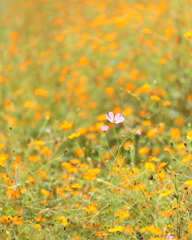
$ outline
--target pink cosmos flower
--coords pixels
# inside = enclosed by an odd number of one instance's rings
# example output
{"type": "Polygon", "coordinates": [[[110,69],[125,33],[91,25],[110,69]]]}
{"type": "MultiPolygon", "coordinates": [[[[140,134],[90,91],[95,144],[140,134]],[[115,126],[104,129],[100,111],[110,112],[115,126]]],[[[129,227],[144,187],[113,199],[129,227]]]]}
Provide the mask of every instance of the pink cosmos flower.
{"type": "Polygon", "coordinates": [[[136,134],[137,135],[141,136],[139,135],[141,135],[141,131],[137,131],[136,134]]]}
{"type": "Polygon", "coordinates": [[[108,130],[109,126],[102,126],[100,127],[103,132],[106,132],[108,130]]]}
{"type": "Polygon", "coordinates": [[[170,233],[168,233],[166,237],[167,238],[169,239],[167,240],[174,240],[173,235],[172,237],[170,233]]]}
{"type": "Polygon", "coordinates": [[[117,113],[115,116],[113,112],[109,112],[108,116],[107,114],[106,117],[110,122],[117,124],[123,122],[124,122],[125,118],[123,116],[122,117],[120,113],[117,113]]]}

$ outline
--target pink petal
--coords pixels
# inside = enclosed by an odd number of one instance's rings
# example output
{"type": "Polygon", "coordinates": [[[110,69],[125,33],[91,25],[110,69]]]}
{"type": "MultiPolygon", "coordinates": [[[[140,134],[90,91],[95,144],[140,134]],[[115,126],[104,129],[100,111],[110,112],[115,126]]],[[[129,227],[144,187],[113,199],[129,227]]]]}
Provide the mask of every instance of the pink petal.
{"type": "Polygon", "coordinates": [[[106,132],[107,131],[109,127],[107,126],[102,126],[100,127],[103,132],[106,132]]]}
{"type": "Polygon", "coordinates": [[[114,113],[113,112],[109,112],[109,116],[111,119],[112,121],[114,118],[114,113]]]}
{"type": "Polygon", "coordinates": [[[106,119],[110,121],[111,122],[113,122],[113,120],[112,120],[107,116],[109,115],[106,115],[106,119]]]}
{"type": "Polygon", "coordinates": [[[122,116],[120,117],[119,117],[117,121],[115,123],[117,124],[123,122],[124,122],[125,118],[122,116]]]}
{"type": "Polygon", "coordinates": [[[121,115],[122,114],[118,113],[115,115],[115,119],[118,120],[121,115]]]}

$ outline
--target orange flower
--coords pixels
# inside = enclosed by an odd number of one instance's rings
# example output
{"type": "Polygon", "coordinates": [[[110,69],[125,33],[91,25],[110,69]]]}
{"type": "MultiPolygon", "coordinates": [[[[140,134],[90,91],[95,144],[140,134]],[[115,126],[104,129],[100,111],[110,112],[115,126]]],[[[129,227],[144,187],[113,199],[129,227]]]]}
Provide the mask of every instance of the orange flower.
{"type": "Polygon", "coordinates": [[[150,162],[146,162],[145,164],[145,168],[149,171],[155,172],[156,170],[156,165],[155,167],[154,163],[150,162]]]}
{"type": "Polygon", "coordinates": [[[96,207],[97,204],[93,202],[89,205],[89,206],[84,208],[84,211],[87,212],[91,212],[95,214],[99,213],[98,212],[97,208],[96,207]]]}
{"type": "Polygon", "coordinates": [[[5,167],[6,166],[6,162],[9,157],[9,154],[5,154],[1,153],[0,156],[0,165],[1,167],[5,167]]]}
{"type": "Polygon", "coordinates": [[[74,139],[80,136],[82,134],[78,133],[74,133],[68,136],[69,139],[74,139]]]}
{"type": "Polygon", "coordinates": [[[37,147],[41,147],[46,144],[46,142],[41,140],[34,140],[33,142],[29,143],[29,146],[35,145],[33,146],[37,147]]]}
{"type": "Polygon", "coordinates": [[[132,235],[134,231],[132,226],[125,226],[124,229],[125,234],[132,235]]]}
{"type": "Polygon", "coordinates": [[[41,160],[42,159],[38,156],[36,155],[32,155],[28,157],[29,161],[36,162],[40,162],[41,160]]]}
{"type": "Polygon", "coordinates": [[[192,38],[192,31],[190,31],[186,33],[184,35],[185,38],[192,38]]]}
{"type": "Polygon", "coordinates": [[[62,129],[71,130],[74,124],[74,122],[68,122],[67,120],[63,120],[63,121],[60,125],[60,126],[62,129]]]}
{"type": "Polygon", "coordinates": [[[93,169],[89,169],[88,172],[87,172],[83,174],[83,178],[89,181],[95,180],[97,176],[97,174],[99,174],[101,170],[102,169],[95,168],[93,169]]]}
{"type": "Polygon", "coordinates": [[[176,213],[176,211],[172,210],[166,210],[168,211],[164,211],[161,213],[163,217],[168,218],[172,216],[172,215],[176,213]]]}
{"type": "Polygon", "coordinates": [[[155,95],[152,95],[150,96],[151,100],[156,101],[160,101],[161,99],[161,98],[155,95]]]}
{"type": "Polygon", "coordinates": [[[59,216],[57,217],[60,222],[63,226],[66,226],[68,223],[68,219],[66,217],[62,216],[59,216]]]}
{"type": "Polygon", "coordinates": [[[36,224],[32,227],[35,229],[39,229],[43,228],[43,226],[39,224],[36,224]]]}
{"type": "Polygon", "coordinates": [[[42,179],[47,179],[48,175],[44,170],[40,170],[39,172],[38,170],[38,175],[39,173],[42,179]]]}
{"type": "Polygon", "coordinates": [[[18,32],[14,31],[10,34],[10,38],[13,40],[17,40],[19,36],[18,32]]]}
{"type": "Polygon", "coordinates": [[[6,196],[7,194],[9,198],[12,199],[16,199],[20,198],[21,194],[22,193],[18,190],[14,190],[13,188],[8,188],[6,191],[6,196]]]}
{"type": "Polygon", "coordinates": [[[154,138],[157,134],[157,129],[153,128],[151,129],[147,132],[147,137],[150,138],[154,138]]]}
{"type": "Polygon", "coordinates": [[[77,189],[81,189],[83,185],[81,184],[75,183],[71,185],[71,188],[77,189]]]}
{"type": "Polygon", "coordinates": [[[146,227],[147,231],[148,231],[156,235],[162,236],[163,232],[161,228],[153,226],[154,225],[151,225],[146,227]]]}
{"type": "Polygon", "coordinates": [[[34,90],[34,94],[38,96],[40,96],[47,97],[48,95],[48,91],[43,89],[38,88],[34,90]]]}
{"type": "Polygon", "coordinates": [[[171,138],[177,139],[181,138],[181,132],[179,128],[173,128],[172,130],[171,128],[170,134],[171,138]]]}
{"type": "Polygon", "coordinates": [[[43,155],[47,155],[48,156],[52,154],[52,151],[47,147],[43,147],[45,148],[41,149],[40,154],[43,155]]]}
{"type": "Polygon", "coordinates": [[[191,220],[188,224],[188,230],[191,235],[192,233],[192,222],[191,220]]]}
{"type": "Polygon", "coordinates": [[[22,217],[14,217],[13,221],[13,225],[22,225],[23,224],[23,220],[22,217]]]}
{"type": "Polygon", "coordinates": [[[109,68],[105,70],[103,74],[104,77],[108,77],[112,74],[114,73],[114,69],[113,68],[109,68]]]}
{"type": "Polygon", "coordinates": [[[39,217],[40,218],[35,218],[35,221],[40,222],[45,222],[47,220],[45,218],[39,217]]]}
{"type": "Polygon", "coordinates": [[[75,151],[75,155],[78,157],[80,157],[84,155],[85,151],[83,148],[77,148],[75,151]]]}
{"type": "Polygon", "coordinates": [[[83,66],[88,66],[89,64],[89,59],[86,57],[81,57],[79,60],[80,65],[83,66]]]}
{"type": "Polygon", "coordinates": [[[130,213],[126,211],[122,210],[118,210],[120,211],[116,211],[115,214],[122,220],[123,220],[129,217],[130,215],[130,213]]]}
{"type": "Polygon", "coordinates": [[[0,150],[5,148],[5,145],[4,144],[0,142],[0,150]]]}
{"type": "Polygon", "coordinates": [[[108,236],[109,234],[109,233],[102,231],[98,232],[97,233],[97,237],[104,238],[108,236]]]}
{"type": "Polygon", "coordinates": [[[116,226],[113,228],[108,229],[108,231],[112,233],[113,232],[119,232],[124,230],[124,227],[122,226],[116,226]]]}
{"type": "Polygon", "coordinates": [[[139,153],[142,155],[147,155],[149,152],[151,150],[147,147],[143,147],[139,149],[139,153]]]}
{"type": "Polygon", "coordinates": [[[170,106],[171,104],[171,102],[169,101],[164,101],[162,104],[162,106],[167,107],[165,106],[170,106]]]}
{"type": "Polygon", "coordinates": [[[52,196],[53,194],[53,192],[51,191],[47,191],[49,190],[42,189],[41,192],[44,196],[52,196]]]}
{"type": "Polygon", "coordinates": [[[173,193],[174,192],[176,191],[173,189],[169,189],[171,190],[166,189],[161,195],[160,193],[160,197],[164,197],[169,195],[173,193]]]}
{"type": "Polygon", "coordinates": [[[124,116],[128,116],[132,114],[134,110],[133,109],[132,107],[127,107],[129,108],[124,109],[123,114],[124,116]]]}
{"type": "Polygon", "coordinates": [[[192,139],[192,130],[188,132],[187,131],[187,136],[191,141],[192,139]]]}

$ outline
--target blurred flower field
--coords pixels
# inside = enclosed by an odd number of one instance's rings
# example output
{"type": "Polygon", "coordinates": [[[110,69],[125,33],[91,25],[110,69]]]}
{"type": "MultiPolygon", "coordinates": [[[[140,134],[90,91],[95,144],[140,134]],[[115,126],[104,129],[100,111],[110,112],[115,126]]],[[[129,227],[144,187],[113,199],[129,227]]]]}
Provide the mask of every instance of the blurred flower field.
{"type": "Polygon", "coordinates": [[[0,8],[0,150],[0,240],[58,240],[62,239],[81,240],[192,240],[192,233],[192,78],[192,0],[156,0],[152,1],[142,0],[56,0],[1,0],[0,8]]]}

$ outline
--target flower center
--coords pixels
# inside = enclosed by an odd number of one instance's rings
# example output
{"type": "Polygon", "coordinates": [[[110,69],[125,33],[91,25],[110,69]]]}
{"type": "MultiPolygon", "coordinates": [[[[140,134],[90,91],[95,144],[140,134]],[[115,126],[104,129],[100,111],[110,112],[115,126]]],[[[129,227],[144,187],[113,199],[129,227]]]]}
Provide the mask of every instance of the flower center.
{"type": "Polygon", "coordinates": [[[116,119],[113,119],[113,122],[116,122],[116,119]]]}

